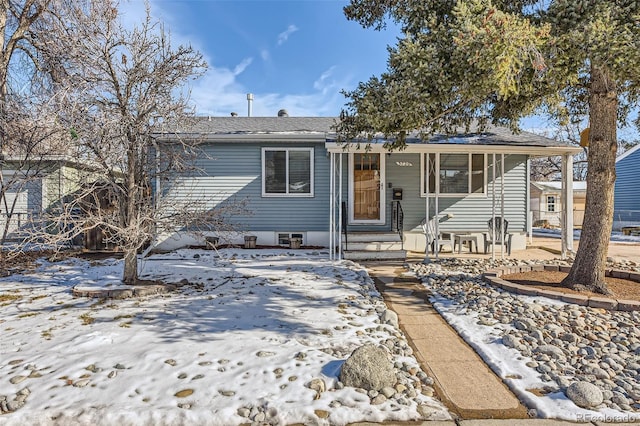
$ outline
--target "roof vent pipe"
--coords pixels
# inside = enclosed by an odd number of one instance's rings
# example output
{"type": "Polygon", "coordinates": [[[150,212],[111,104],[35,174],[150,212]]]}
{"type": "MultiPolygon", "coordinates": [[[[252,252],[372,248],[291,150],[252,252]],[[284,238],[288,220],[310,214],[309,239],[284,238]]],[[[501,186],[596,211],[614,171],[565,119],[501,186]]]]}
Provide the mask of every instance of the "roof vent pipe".
{"type": "Polygon", "coordinates": [[[252,115],[252,104],[254,97],[252,93],[248,93],[247,95],[248,107],[248,117],[251,117],[252,115]]]}
{"type": "Polygon", "coordinates": [[[288,111],[285,109],[280,109],[278,112],[277,116],[280,117],[288,117],[288,111]]]}

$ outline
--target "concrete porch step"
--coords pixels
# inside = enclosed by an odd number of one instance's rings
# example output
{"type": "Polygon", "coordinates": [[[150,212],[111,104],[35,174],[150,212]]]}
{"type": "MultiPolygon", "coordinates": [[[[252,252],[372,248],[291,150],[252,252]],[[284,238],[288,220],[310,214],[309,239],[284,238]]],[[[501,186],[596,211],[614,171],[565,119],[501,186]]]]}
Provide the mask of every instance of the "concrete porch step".
{"type": "Polygon", "coordinates": [[[344,259],[351,260],[405,260],[407,254],[406,250],[393,250],[379,251],[357,250],[349,250],[343,252],[344,259]]]}
{"type": "MultiPolygon", "coordinates": [[[[399,242],[400,238],[399,234],[394,232],[349,232],[347,235],[347,239],[348,243],[357,242],[399,242]]],[[[344,234],[342,234],[342,240],[344,243],[344,234]]]]}
{"type": "Polygon", "coordinates": [[[398,241],[382,241],[360,242],[356,242],[348,241],[346,248],[350,251],[394,251],[403,250],[403,246],[402,242],[398,241]]]}

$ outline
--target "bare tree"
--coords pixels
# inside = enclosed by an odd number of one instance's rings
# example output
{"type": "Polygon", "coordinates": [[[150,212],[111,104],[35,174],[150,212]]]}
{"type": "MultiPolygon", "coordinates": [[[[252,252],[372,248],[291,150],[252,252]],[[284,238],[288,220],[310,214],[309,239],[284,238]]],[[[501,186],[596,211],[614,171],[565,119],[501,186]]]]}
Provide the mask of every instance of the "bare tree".
{"type": "Polygon", "coordinates": [[[32,212],[45,208],[43,201],[56,202],[49,194],[41,194],[43,177],[47,174],[64,155],[64,145],[59,144],[61,128],[51,113],[46,74],[41,72],[37,44],[37,40],[43,36],[41,24],[65,5],[49,0],[1,0],[0,5],[0,88],[0,237],[2,268],[8,251],[5,244],[11,232],[27,224],[32,212]]]}
{"type": "MultiPolygon", "coordinates": [[[[558,181],[561,179],[562,161],[562,157],[542,157],[531,160],[531,167],[530,176],[533,181],[558,181]]],[[[550,130],[542,135],[556,140],[570,143],[580,147],[581,141],[581,134],[586,124],[584,120],[580,122],[572,122],[567,124],[562,127],[550,130]]],[[[586,181],[588,169],[587,154],[588,148],[585,147],[584,151],[575,155],[573,159],[573,179],[579,181],[586,181]]],[[[618,139],[618,155],[622,154],[637,144],[638,140],[632,141],[624,139],[618,139]]]]}
{"type": "Polygon", "coordinates": [[[200,54],[188,46],[173,47],[162,25],[152,19],[148,7],[146,19],[135,29],[126,29],[118,19],[117,3],[110,1],[79,3],[64,16],[60,15],[48,22],[57,36],[43,42],[43,55],[57,92],[59,119],[69,130],[76,157],[87,164],[86,172],[79,174],[75,193],[65,201],[63,214],[50,216],[59,232],[56,236],[52,232],[43,236],[53,243],[89,230],[98,230],[104,240],[124,252],[123,282],[134,285],[138,280],[137,255],[141,249],[152,241],[160,226],[169,216],[174,226],[178,223],[210,222],[219,212],[206,209],[196,199],[171,208],[161,208],[162,196],[154,196],[152,185],[167,176],[185,173],[198,152],[193,140],[185,141],[179,137],[179,131],[192,115],[184,83],[201,74],[207,67],[200,54]],[[159,147],[152,136],[159,130],[176,135],[171,144],[159,147]]]}

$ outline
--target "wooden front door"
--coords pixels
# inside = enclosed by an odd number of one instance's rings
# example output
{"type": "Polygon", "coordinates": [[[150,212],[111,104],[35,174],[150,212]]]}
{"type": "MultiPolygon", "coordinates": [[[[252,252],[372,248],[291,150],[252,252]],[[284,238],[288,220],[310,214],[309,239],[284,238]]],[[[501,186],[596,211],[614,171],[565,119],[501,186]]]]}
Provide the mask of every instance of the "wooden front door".
{"type": "Polygon", "coordinates": [[[382,165],[382,154],[370,153],[364,154],[352,154],[351,178],[352,184],[352,210],[351,220],[355,223],[379,223],[383,221],[382,210],[382,202],[384,187],[382,165]]]}

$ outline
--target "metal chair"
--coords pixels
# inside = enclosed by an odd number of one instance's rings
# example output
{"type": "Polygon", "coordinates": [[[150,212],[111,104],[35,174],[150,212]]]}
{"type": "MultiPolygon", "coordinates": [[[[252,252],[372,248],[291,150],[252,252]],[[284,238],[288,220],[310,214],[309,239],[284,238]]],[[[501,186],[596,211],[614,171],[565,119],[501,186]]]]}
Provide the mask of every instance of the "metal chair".
{"type": "Polygon", "coordinates": [[[429,253],[429,247],[431,247],[431,252],[435,255],[435,250],[436,238],[439,243],[439,248],[438,252],[442,251],[444,244],[450,244],[452,251],[454,246],[453,241],[453,234],[446,232],[440,232],[436,233],[436,217],[434,217],[428,221],[425,218],[421,221],[420,226],[422,229],[426,239],[425,253],[429,253]],[[443,234],[447,236],[446,238],[443,238],[443,234]]]}
{"type": "Polygon", "coordinates": [[[511,246],[512,234],[508,233],[508,221],[497,215],[495,218],[489,219],[488,224],[489,232],[483,234],[484,236],[484,251],[486,255],[489,251],[489,246],[494,245],[504,245],[507,251],[507,255],[511,255],[511,246]]]}

